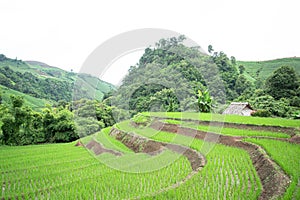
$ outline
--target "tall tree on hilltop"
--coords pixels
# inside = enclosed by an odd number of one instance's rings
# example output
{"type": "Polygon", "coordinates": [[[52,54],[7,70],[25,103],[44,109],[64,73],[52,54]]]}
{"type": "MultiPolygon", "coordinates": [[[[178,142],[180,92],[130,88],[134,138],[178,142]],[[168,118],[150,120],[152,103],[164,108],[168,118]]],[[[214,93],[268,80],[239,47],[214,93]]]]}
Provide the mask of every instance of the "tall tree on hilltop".
{"type": "Polygon", "coordinates": [[[299,87],[299,80],[298,76],[293,68],[289,66],[282,66],[273,72],[273,74],[266,80],[265,87],[266,92],[270,95],[276,99],[286,98],[290,99],[294,96],[299,96],[300,94],[296,94],[298,93],[296,92],[299,87]]]}

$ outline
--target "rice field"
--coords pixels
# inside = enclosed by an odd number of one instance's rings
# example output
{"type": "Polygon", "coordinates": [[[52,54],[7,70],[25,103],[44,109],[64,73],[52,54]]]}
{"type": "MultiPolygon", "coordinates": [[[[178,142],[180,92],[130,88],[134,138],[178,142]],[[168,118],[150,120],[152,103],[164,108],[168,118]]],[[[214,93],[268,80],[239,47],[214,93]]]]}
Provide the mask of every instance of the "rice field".
{"type": "MultiPolygon", "coordinates": [[[[129,133],[147,140],[179,145],[197,152],[205,157],[205,165],[198,170],[193,170],[191,160],[183,154],[182,155],[169,149],[164,149],[160,153],[153,155],[141,152],[137,153],[127,146],[126,142],[110,135],[112,128],[110,127],[92,135],[81,139],[81,145],[77,146],[78,142],[58,144],[49,144],[13,147],[9,146],[0,146],[1,199],[149,199],[259,199],[264,190],[261,179],[253,163],[252,158],[246,150],[231,146],[210,142],[180,134],[157,130],[150,127],[137,127],[132,125],[131,121],[124,121],[113,126],[126,134],[129,133]],[[92,148],[86,148],[93,141],[100,145],[105,151],[98,153],[92,148]]],[[[290,135],[285,133],[234,128],[221,128],[215,127],[216,132],[229,136],[242,136],[244,142],[259,145],[278,166],[289,176],[291,181],[284,193],[279,199],[300,199],[300,146],[286,141],[273,140],[277,138],[284,140],[290,139],[290,135]],[[263,136],[269,139],[258,138],[263,136]]],[[[224,120],[231,123],[252,124],[265,127],[271,125],[294,128],[300,126],[297,120],[288,120],[280,122],[276,119],[264,119],[264,120],[241,118],[236,122],[237,116],[232,116],[224,120]]],[[[164,122],[202,131],[213,131],[214,127],[193,122],[181,121],[178,113],[151,113],[150,116],[176,118],[164,120],[164,122]]],[[[184,114],[186,119],[200,119],[195,114],[184,114]]],[[[209,115],[200,115],[201,120],[209,120],[209,115]]],[[[131,142],[136,144],[139,139],[131,142]]]]}

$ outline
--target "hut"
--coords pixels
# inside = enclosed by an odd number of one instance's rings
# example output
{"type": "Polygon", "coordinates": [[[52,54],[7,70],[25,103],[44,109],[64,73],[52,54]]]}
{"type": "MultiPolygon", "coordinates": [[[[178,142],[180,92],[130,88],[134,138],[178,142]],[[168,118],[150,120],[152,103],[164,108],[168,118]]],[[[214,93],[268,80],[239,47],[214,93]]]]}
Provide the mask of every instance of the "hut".
{"type": "Polygon", "coordinates": [[[250,116],[253,111],[254,113],[254,111],[248,102],[232,102],[223,113],[224,114],[232,114],[244,116],[250,116]]]}

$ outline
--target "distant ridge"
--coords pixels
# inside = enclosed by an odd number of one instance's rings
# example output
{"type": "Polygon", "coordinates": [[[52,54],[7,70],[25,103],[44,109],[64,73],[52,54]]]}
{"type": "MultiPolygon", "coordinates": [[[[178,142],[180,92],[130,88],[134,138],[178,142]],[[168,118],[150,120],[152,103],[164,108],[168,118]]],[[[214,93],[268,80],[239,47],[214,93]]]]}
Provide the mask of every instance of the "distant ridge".
{"type": "Polygon", "coordinates": [[[60,69],[60,68],[48,65],[48,64],[38,61],[23,61],[29,64],[30,65],[38,65],[45,68],[56,68],[60,69]]]}
{"type": "Polygon", "coordinates": [[[30,107],[42,107],[38,102],[56,102],[60,100],[70,101],[84,98],[89,99],[96,99],[101,101],[103,99],[104,95],[116,89],[114,85],[101,80],[98,78],[88,74],[69,72],[57,67],[49,65],[43,62],[30,60],[26,61],[8,58],[4,55],[0,53],[0,87],[7,98],[12,94],[23,95],[29,100],[29,104],[34,105],[30,107]]]}

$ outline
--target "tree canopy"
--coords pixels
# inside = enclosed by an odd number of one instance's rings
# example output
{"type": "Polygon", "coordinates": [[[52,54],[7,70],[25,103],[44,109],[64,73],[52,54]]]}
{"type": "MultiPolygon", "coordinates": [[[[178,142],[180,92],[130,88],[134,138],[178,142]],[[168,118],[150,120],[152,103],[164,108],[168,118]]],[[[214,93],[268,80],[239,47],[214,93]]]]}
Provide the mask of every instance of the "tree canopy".
{"type": "Polygon", "coordinates": [[[300,94],[296,92],[299,90],[299,78],[295,71],[293,67],[287,66],[282,66],[273,72],[273,74],[266,80],[265,89],[266,87],[266,92],[277,100],[281,98],[290,98],[296,96],[300,97],[300,94]]]}

